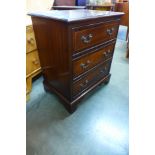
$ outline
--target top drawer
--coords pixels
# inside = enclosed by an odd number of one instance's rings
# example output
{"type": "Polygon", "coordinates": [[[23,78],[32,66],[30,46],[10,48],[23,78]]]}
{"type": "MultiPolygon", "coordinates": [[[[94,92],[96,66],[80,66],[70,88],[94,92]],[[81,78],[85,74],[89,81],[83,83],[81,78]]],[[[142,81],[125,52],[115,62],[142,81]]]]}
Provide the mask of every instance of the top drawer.
{"type": "Polygon", "coordinates": [[[73,49],[74,51],[78,51],[92,46],[109,40],[116,38],[117,33],[119,25],[119,21],[111,21],[109,22],[104,23],[96,25],[95,25],[92,27],[88,28],[75,28],[73,34],[73,49]]]}
{"type": "Polygon", "coordinates": [[[26,31],[26,51],[27,53],[37,49],[35,38],[32,26],[27,26],[26,31]]]}

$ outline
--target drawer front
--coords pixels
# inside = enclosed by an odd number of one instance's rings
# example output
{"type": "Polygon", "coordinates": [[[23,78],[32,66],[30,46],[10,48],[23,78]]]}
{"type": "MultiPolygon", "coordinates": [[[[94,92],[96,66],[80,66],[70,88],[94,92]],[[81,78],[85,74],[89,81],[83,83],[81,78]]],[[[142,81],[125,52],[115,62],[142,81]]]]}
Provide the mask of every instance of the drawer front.
{"type": "Polygon", "coordinates": [[[32,26],[28,26],[26,30],[26,52],[30,52],[37,49],[36,42],[33,30],[32,26]]]}
{"type": "Polygon", "coordinates": [[[73,64],[73,78],[77,77],[78,76],[88,70],[100,63],[106,60],[107,59],[111,58],[113,55],[114,48],[115,44],[115,42],[111,43],[113,44],[108,45],[105,47],[99,50],[94,53],[87,55],[79,59],[74,61],[73,64]]]}
{"type": "Polygon", "coordinates": [[[40,63],[37,50],[35,50],[35,51],[27,53],[26,56],[26,75],[30,74],[36,70],[40,68],[40,63]]]}
{"type": "Polygon", "coordinates": [[[117,37],[117,33],[119,25],[119,21],[113,21],[109,22],[95,26],[91,28],[89,28],[82,30],[78,30],[73,32],[73,48],[75,52],[79,50],[86,49],[84,48],[90,47],[94,45],[96,45],[103,42],[113,39],[117,37]]]}
{"type": "Polygon", "coordinates": [[[93,84],[107,75],[108,75],[108,74],[110,70],[111,62],[113,60],[109,60],[107,61],[106,61],[96,69],[95,70],[91,72],[86,76],[80,80],[75,82],[73,85],[73,97],[74,97],[81,93],[88,88],[93,85],[93,84]]]}

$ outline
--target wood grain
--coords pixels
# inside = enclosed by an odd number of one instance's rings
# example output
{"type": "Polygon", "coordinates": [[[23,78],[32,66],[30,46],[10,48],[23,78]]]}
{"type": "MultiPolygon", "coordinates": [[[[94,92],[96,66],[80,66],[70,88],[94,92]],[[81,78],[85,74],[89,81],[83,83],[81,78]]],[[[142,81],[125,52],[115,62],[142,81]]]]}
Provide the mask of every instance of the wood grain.
{"type": "Polygon", "coordinates": [[[32,78],[41,73],[41,69],[40,62],[37,49],[35,37],[32,25],[30,25],[26,27],[26,97],[28,101],[30,98],[30,94],[32,87],[32,78]]]}
{"type": "Polygon", "coordinates": [[[113,13],[113,15],[106,16],[102,16],[98,17],[98,13],[86,10],[80,12],[84,15],[78,13],[76,10],[70,10],[66,11],[58,11],[61,18],[57,17],[59,14],[53,15],[55,11],[48,14],[41,14],[31,13],[37,46],[38,48],[40,61],[43,72],[44,82],[43,82],[45,90],[55,94],[59,96],[67,110],[71,113],[75,111],[76,107],[82,98],[89,92],[95,88],[102,83],[107,83],[110,79],[110,69],[118,30],[120,18],[123,14],[121,13],[113,13]],[[89,35],[90,34],[94,35],[92,39],[89,43],[89,37],[84,38],[88,43],[83,43],[80,37],[89,35]],[[89,66],[83,70],[81,66],[82,63],[89,66]],[[71,13],[75,15],[74,19],[67,15],[71,13]],[[80,19],[87,13],[88,18],[80,19]],[[107,29],[109,29],[111,34],[108,34],[107,29]],[[90,15],[88,14],[93,13],[93,17],[91,19],[92,14],[90,15]],[[89,64],[88,60],[91,62],[89,64]],[[110,29],[114,28],[114,30],[110,29]]]}

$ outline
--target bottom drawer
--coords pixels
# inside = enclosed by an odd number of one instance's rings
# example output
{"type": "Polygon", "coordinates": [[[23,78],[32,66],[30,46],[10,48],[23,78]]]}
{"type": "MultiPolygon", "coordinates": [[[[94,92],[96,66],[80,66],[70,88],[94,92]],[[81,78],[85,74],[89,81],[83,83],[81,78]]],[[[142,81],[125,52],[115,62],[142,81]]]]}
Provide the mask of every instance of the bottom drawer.
{"type": "Polygon", "coordinates": [[[106,61],[94,70],[86,75],[85,77],[79,80],[74,82],[73,87],[73,97],[77,96],[78,95],[94,84],[101,79],[107,75],[108,75],[108,74],[110,70],[111,62],[113,60],[109,59],[111,60],[106,61]]]}

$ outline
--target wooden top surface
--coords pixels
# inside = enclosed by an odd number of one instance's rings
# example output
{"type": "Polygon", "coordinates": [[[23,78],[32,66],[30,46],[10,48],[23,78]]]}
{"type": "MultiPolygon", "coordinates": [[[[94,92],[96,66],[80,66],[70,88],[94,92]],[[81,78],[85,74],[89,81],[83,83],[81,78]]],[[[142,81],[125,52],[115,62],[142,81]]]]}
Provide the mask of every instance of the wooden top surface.
{"type": "Polygon", "coordinates": [[[67,22],[71,22],[83,20],[93,19],[106,17],[115,16],[120,16],[125,14],[122,12],[103,11],[95,10],[91,10],[83,9],[81,10],[58,10],[42,11],[32,12],[28,13],[28,15],[33,16],[45,18],[50,18],[56,20],[67,22]]]}

